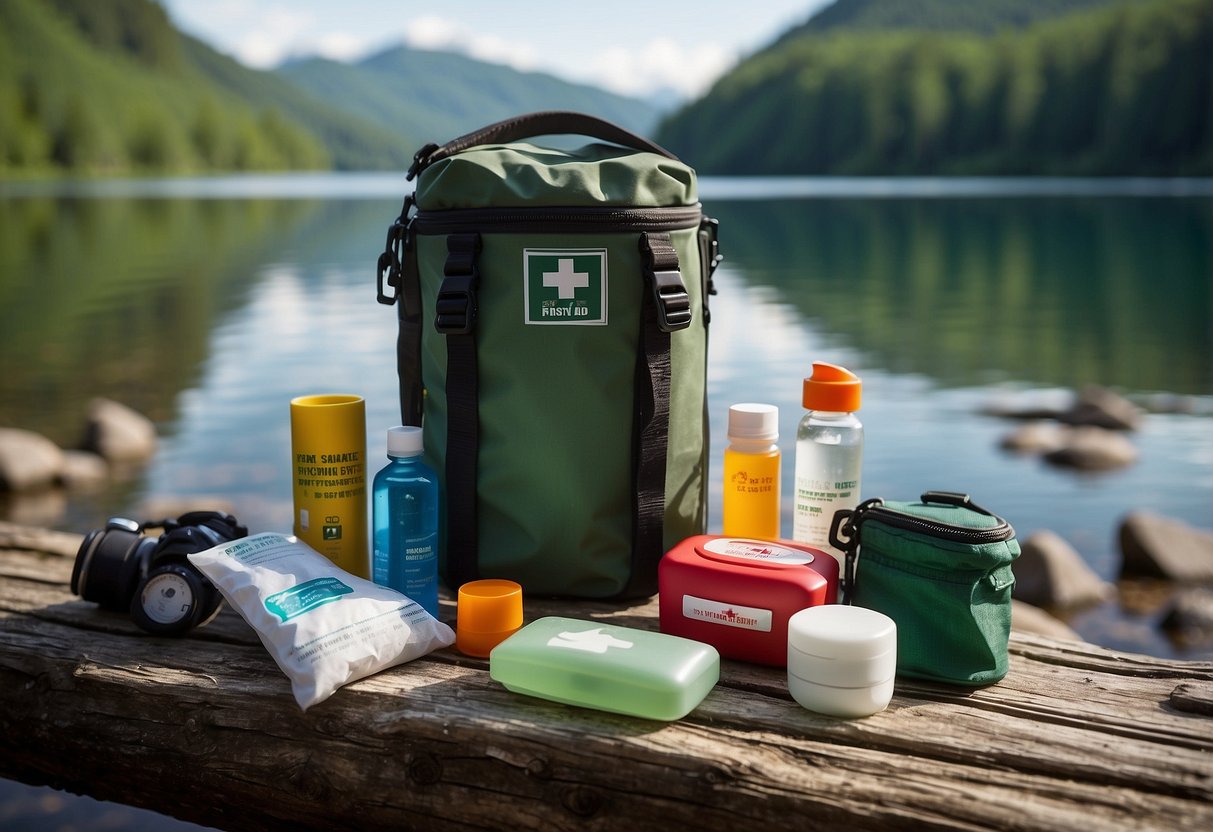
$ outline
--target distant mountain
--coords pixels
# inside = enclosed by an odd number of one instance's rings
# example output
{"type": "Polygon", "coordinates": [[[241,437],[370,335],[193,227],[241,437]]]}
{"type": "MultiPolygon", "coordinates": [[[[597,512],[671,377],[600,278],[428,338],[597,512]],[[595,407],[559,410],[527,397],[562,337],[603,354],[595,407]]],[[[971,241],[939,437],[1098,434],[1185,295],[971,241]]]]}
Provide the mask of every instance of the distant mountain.
{"type": "Polygon", "coordinates": [[[562,109],[583,111],[610,120],[640,134],[650,134],[660,117],[654,105],[585,85],[573,84],[544,73],[522,72],[501,65],[489,64],[456,53],[421,50],[399,45],[350,64],[318,58],[291,61],[278,68],[279,74],[315,97],[388,129],[410,148],[410,152],[431,141],[439,143],[506,117],[537,110],[562,109]]]}
{"type": "Polygon", "coordinates": [[[645,135],[654,129],[659,114],[653,105],[538,73],[524,73],[455,54],[393,48],[351,65],[316,59],[294,61],[275,72],[251,69],[177,30],[159,3],[149,0],[0,0],[0,176],[55,173],[88,174],[168,173],[280,169],[404,169],[422,143],[445,140],[502,118],[539,109],[574,109],[594,113],[645,135]]]}
{"type": "Polygon", "coordinates": [[[987,0],[840,0],[812,19],[747,59],[721,78],[704,97],[683,107],[661,124],[655,139],[705,174],[754,174],[1212,175],[1213,156],[1213,0],[987,0]],[[1047,13],[1083,9],[1057,18],[1047,13]]]}
{"type": "Polygon", "coordinates": [[[216,87],[259,108],[280,111],[309,131],[330,154],[334,168],[346,170],[400,169],[410,163],[412,150],[398,135],[375,120],[361,117],[359,113],[332,101],[313,95],[276,72],[251,69],[196,40],[183,35],[184,48],[192,65],[216,87]]]}
{"type": "Polygon", "coordinates": [[[1148,0],[839,0],[819,11],[803,24],[787,31],[778,41],[783,42],[805,34],[816,34],[838,30],[868,31],[885,30],[913,30],[991,34],[1003,29],[1022,29],[1036,22],[1118,2],[1148,2],[1148,0]]]}
{"type": "Polygon", "coordinates": [[[174,29],[161,6],[150,0],[1,0],[0,19],[0,173],[55,172],[101,174],[383,166],[400,167],[407,158],[407,151],[390,132],[313,98],[274,74],[248,69],[174,29]]]}

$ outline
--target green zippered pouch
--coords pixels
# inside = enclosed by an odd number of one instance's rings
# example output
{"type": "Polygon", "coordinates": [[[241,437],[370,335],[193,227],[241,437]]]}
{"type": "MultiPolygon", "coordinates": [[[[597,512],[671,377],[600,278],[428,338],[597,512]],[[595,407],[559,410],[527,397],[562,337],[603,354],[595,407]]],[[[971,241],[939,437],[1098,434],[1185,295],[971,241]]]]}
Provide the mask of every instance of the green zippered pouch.
{"type": "Polygon", "coordinates": [[[970,686],[987,685],[1004,677],[1009,669],[1008,643],[1011,620],[1011,595],[1015,580],[1011,565],[1021,552],[1012,527],[1006,520],[975,504],[963,493],[930,491],[914,502],[867,500],[852,511],[839,511],[832,521],[831,542],[846,552],[844,587],[847,603],[879,611],[894,619],[898,629],[898,675],[970,686]]]}

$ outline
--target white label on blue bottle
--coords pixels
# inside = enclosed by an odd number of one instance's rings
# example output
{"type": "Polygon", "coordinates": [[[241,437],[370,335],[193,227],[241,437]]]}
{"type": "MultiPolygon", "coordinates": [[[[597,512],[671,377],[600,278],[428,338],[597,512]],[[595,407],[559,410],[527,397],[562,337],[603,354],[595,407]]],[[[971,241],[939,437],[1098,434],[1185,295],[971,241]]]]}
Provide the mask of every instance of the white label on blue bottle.
{"type": "Polygon", "coordinates": [[[763,632],[770,632],[772,628],[772,611],[770,610],[733,604],[727,604],[690,595],[683,595],[683,617],[732,627],[763,632]]]}

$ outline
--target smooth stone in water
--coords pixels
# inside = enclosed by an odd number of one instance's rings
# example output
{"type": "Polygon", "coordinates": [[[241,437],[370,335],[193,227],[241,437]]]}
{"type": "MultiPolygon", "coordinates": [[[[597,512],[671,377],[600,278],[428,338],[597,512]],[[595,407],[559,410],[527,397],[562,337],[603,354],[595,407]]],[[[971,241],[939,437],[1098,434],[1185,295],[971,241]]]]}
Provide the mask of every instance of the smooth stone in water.
{"type": "Polygon", "coordinates": [[[157,438],[154,424],[149,419],[126,406],[108,399],[98,398],[90,402],[85,433],[84,449],[94,451],[110,462],[141,462],[153,457],[157,446],[157,438]]]}
{"type": "Polygon", "coordinates": [[[1021,542],[1021,555],[1014,564],[1015,583],[1013,597],[1035,606],[1058,608],[1068,608],[1099,603],[1114,594],[1114,587],[1100,579],[1068,542],[1051,530],[1041,530],[1030,535],[1021,542]]]}
{"type": "Polygon", "coordinates": [[[45,489],[55,484],[63,467],[63,452],[54,442],[32,431],[10,428],[0,428],[0,491],[24,492],[45,489]]]}
{"type": "Polygon", "coordinates": [[[1133,511],[1125,517],[1119,529],[1119,541],[1122,555],[1121,575],[1160,577],[1174,581],[1197,582],[1213,582],[1213,531],[1193,527],[1179,520],[1145,511],[1133,511]]]}
{"type": "Polygon", "coordinates": [[[1044,455],[1045,460],[1055,465],[1075,468],[1086,471],[1101,471],[1124,467],[1134,463],[1138,457],[1138,449],[1120,433],[1099,427],[1080,427],[1074,429],[1068,436],[1067,442],[1061,447],[1044,455]]]}

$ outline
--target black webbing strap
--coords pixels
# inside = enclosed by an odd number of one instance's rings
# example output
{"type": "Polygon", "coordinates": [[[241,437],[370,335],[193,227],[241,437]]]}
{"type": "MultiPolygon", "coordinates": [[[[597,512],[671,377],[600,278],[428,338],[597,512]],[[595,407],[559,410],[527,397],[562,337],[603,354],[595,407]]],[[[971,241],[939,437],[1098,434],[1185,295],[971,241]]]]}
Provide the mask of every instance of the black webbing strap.
{"type": "Polygon", "coordinates": [[[405,197],[400,215],[388,228],[385,246],[377,261],[377,299],[380,304],[390,305],[400,301],[398,313],[397,366],[400,383],[401,424],[416,426],[422,425],[423,393],[420,358],[421,353],[422,319],[420,288],[412,230],[415,204],[414,194],[410,193],[405,197]]]}
{"type": "Polygon", "coordinates": [[[422,313],[419,281],[414,253],[406,249],[401,269],[401,277],[399,290],[400,302],[398,309],[399,325],[397,344],[397,363],[400,386],[401,425],[422,426],[423,402],[424,397],[421,376],[422,313]]]}
{"type": "Polygon", "coordinates": [[[446,581],[453,588],[478,578],[477,477],[478,435],[478,370],[475,334],[477,307],[479,233],[451,234],[447,238],[448,255],[444,268],[444,277],[436,302],[435,327],[446,336],[447,354],[446,390],[448,413],[445,477],[447,509],[447,532],[446,581]]]}
{"type": "Polygon", "coordinates": [[[668,233],[642,233],[639,242],[645,279],[640,326],[640,341],[636,372],[633,436],[634,484],[632,559],[630,578],[618,597],[650,596],[657,591],[657,565],[664,552],[663,532],[665,509],[666,458],[669,428],[669,405],[671,369],[670,331],[689,325],[689,300],[681,283],[675,288],[670,275],[679,276],[678,256],[668,233]],[[680,323],[684,302],[687,322],[680,323]],[[676,288],[682,288],[680,299],[676,288]]]}

